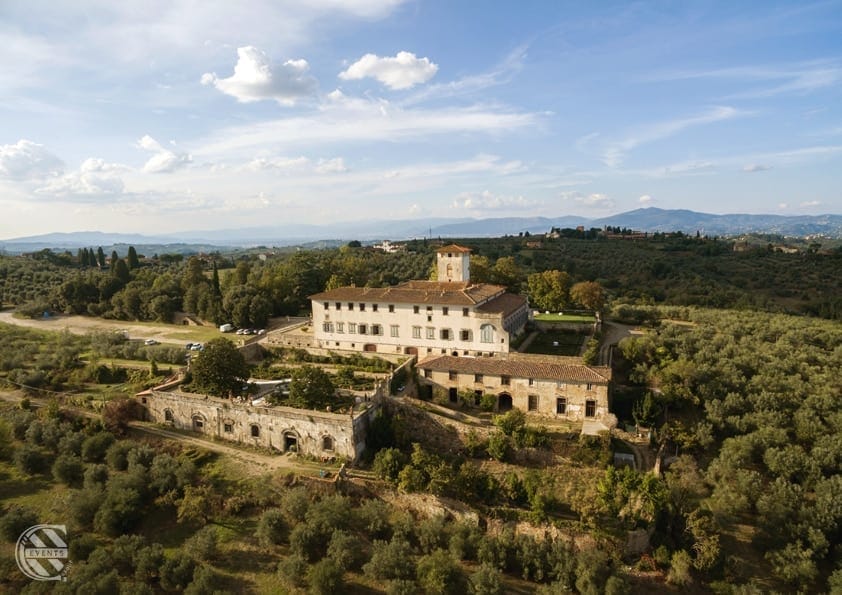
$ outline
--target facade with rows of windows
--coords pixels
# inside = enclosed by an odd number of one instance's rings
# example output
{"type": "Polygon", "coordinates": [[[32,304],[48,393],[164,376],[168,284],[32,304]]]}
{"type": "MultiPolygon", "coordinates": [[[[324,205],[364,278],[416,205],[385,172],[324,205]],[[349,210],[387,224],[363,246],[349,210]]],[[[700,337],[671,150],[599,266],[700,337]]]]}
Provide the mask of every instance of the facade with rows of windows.
{"type": "Polygon", "coordinates": [[[447,399],[453,403],[466,399],[473,405],[479,405],[485,395],[493,395],[497,412],[516,408],[541,416],[574,421],[589,419],[603,420],[609,415],[609,390],[611,378],[611,367],[584,365],[579,357],[533,356],[518,354],[510,354],[492,358],[463,358],[444,355],[428,357],[417,364],[420,380],[429,395],[447,399]]]}
{"type": "Polygon", "coordinates": [[[486,356],[508,352],[511,339],[523,332],[529,317],[529,308],[525,297],[508,293],[501,285],[470,283],[470,249],[452,245],[437,250],[438,281],[411,281],[387,288],[343,287],[319,293],[310,297],[312,305],[314,345],[325,349],[363,351],[424,356],[434,354],[486,356]]]}

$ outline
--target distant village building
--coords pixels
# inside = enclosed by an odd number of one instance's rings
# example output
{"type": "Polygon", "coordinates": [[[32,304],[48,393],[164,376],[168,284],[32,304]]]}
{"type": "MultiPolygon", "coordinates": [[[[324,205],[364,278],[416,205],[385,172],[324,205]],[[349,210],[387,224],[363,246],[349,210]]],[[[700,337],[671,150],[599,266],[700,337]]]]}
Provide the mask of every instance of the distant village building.
{"type": "Polygon", "coordinates": [[[383,252],[390,253],[394,253],[402,251],[405,251],[406,247],[404,244],[394,244],[387,240],[383,240],[381,243],[373,245],[374,249],[382,250],[383,252]]]}

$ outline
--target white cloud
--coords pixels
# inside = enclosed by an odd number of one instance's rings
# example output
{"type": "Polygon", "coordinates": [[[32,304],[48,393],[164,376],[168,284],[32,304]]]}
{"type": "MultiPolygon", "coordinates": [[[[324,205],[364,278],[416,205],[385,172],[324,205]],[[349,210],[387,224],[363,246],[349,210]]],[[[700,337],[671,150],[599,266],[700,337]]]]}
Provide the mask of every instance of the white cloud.
{"type": "Polygon", "coordinates": [[[807,201],[800,203],[800,207],[808,208],[817,207],[822,205],[822,202],[817,200],[812,200],[814,201],[807,201]]]}
{"type": "Polygon", "coordinates": [[[408,213],[411,217],[419,216],[422,212],[422,208],[416,203],[415,203],[409,206],[408,213]]]}
{"type": "Polygon", "coordinates": [[[302,156],[294,158],[281,157],[271,158],[258,157],[247,163],[246,168],[253,171],[268,170],[299,170],[309,165],[310,161],[307,157],[302,156]]]}
{"type": "Polygon", "coordinates": [[[337,173],[346,172],[347,168],[342,157],[329,159],[320,159],[314,170],[318,173],[337,173]]]}
{"type": "Polygon", "coordinates": [[[445,83],[432,84],[415,93],[410,97],[404,100],[404,104],[416,103],[434,98],[450,97],[470,94],[510,82],[523,67],[526,56],[526,46],[521,46],[512,51],[504,60],[489,72],[466,76],[456,80],[445,83]]]}
{"type": "Polygon", "coordinates": [[[317,85],[315,78],[308,74],[309,65],[305,59],[289,60],[279,65],[272,65],[264,52],[252,46],[238,47],[238,61],[232,75],[226,78],[220,78],[214,73],[206,73],[201,76],[202,85],[212,85],[220,91],[235,98],[240,102],[246,103],[272,99],[283,105],[291,106],[301,99],[314,95],[317,85]]]}
{"type": "Polygon", "coordinates": [[[711,109],[699,115],[655,123],[634,132],[624,139],[611,142],[605,148],[602,157],[603,162],[610,167],[615,167],[621,164],[625,157],[626,153],[642,145],[667,138],[675,135],[689,128],[719,122],[748,114],[729,106],[720,106],[711,109]]]}
{"type": "Polygon", "coordinates": [[[119,173],[129,171],[129,168],[123,165],[106,162],[102,159],[94,158],[88,158],[81,165],[79,170],[68,173],[58,178],[51,180],[45,185],[37,189],[36,193],[43,195],[66,198],[77,197],[85,199],[90,199],[102,197],[117,197],[125,193],[125,187],[119,173]]]}
{"type": "Polygon", "coordinates": [[[771,169],[772,166],[754,163],[752,164],[747,164],[741,169],[745,172],[750,173],[765,171],[771,169]]]}
{"type": "Polygon", "coordinates": [[[137,146],[145,150],[156,153],[144,164],[143,170],[147,173],[171,173],[187,165],[192,162],[192,157],[186,153],[176,153],[165,148],[149,135],[146,135],[138,141],[137,146]]]}
{"type": "Polygon", "coordinates": [[[279,145],[285,147],[323,145],[334,146],[338,143],[384,141],[395,143],[409,139],[426,138],[455,133],[472,133],[495,134],[534,126],[539,118],[538,114],[512,111],[487,106],[445,107],[432,109],[402,108],[387,101],[349,97],[338,91],[332,91],[319,110],[299,116],[219,129],[198,148],[193,151],[194,156],[213,159],[219,156],[227,158],[239,150],[251,156],[263,149],[276,150],[279,145]]]}
{"type": "Polygon", "coordinates": [[[713,79],[733,79],[744,85],[755,84],[753,88],[730,95],[731,99],[761,98],[787,94],[805,95],[824,88],[833,86],[842,81],[842,68],[832,62],[812,61],[776,66],[743,66],[703,71],[688,71],[660,74],[652,80],[713,79]]]}
{"type": "Polygon", "coordinates": [[[649,205],[653,203],[654,201],[653,197],[650,195],[643,195],[639,197],[638,202],[643,205],[649,205]]]}
{"type": "Polygon", "coordinates": [[[456,209],[461,209],[481,211],[492,211],[514,209],[512,210],[537,206],[541,203],[533,201],[527,199],[521,195],[515,196],[511,196],[496,194],[488,190],[480,192],[465,192],[461,193],[455,197],[452,207],[456,209]]]}
{"type": "Polygon", "coordinates": [[[560,198],[565,201],[572,201],[586,208],[596,210],[602,210],[614,208],[615,204],[613,200],[605,194],[601,193],[597,193],[585,194],[579,191],[567,191],[560,194],[560,198]]]}
{"type": "Polygon", "coordinates": [[[0,178],[6,178],[14,180],[40,179],[57,175],[63,171],[63,164],[61,160],[47,150],[44,146],[22,138],[17,143],[10,145],[0,145],[0,178]]]}
{"type": "Polygon", "coordinates": [[[338,75],[340,79],[347,80],[358,80],[368,77],[374,78],[391,89],[396,90],[408,89],[418,84],[425,83],[433,77],[438,70],[438,66],[427,58],[418,58],[414,53],[401,51],[394,57],[379,57],[374,54],[367,54],[338,75]]]}
{"type": "Polygon", "coordinates": [[[788,203],[779,203],[778,206],[779,209],[784,210],[788,209],[789,207],[788,203]]]}

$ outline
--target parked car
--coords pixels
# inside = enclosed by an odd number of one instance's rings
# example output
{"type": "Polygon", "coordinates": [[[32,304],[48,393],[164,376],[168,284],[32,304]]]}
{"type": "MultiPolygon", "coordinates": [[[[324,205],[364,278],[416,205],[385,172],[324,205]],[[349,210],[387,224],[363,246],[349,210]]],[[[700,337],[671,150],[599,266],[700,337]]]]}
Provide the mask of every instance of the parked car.
{"type": "Polygon", "coordinates": [[[156,345],[160,343],[156,340],[151,338],[144,340],[145,345],[156,345]]]}
{"type": "Polygon", "coordinates": [[[203,344],[201,343],[194,343],[190,349],[193,351],[199,351],[203,350],[203,344]]]}

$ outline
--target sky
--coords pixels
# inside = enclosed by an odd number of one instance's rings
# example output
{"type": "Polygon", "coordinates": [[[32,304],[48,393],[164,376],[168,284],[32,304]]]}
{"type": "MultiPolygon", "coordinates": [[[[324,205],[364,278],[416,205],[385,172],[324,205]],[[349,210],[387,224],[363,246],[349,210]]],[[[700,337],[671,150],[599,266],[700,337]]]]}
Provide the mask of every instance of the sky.
{"type": "Polygon", "coordinates": [[[156,234],[193,230],[241,229],[299,222],[314,224],[366,220],[574,215],[595,218],[644,207],[687,209],[711,213],[842,214],[842,0],[783,2],[631,2],[428,0],[1,0],[0,19],[0,240],[52,232],[93,231],[156,234]]]}

